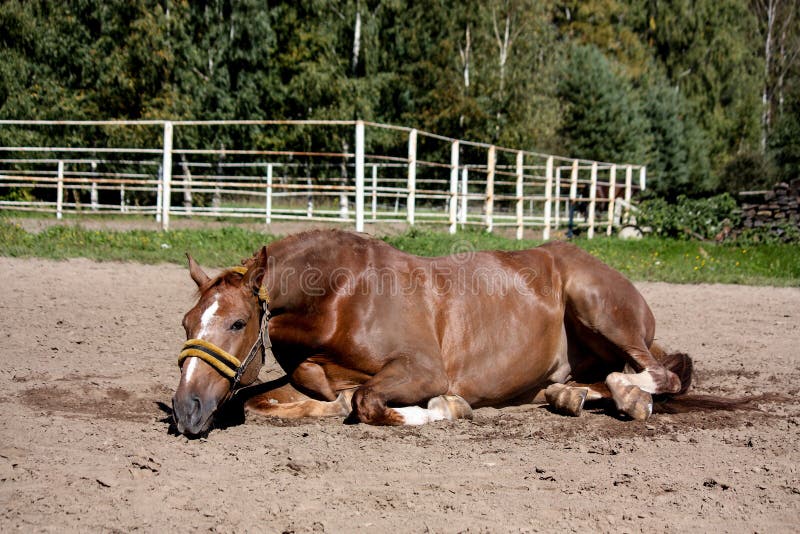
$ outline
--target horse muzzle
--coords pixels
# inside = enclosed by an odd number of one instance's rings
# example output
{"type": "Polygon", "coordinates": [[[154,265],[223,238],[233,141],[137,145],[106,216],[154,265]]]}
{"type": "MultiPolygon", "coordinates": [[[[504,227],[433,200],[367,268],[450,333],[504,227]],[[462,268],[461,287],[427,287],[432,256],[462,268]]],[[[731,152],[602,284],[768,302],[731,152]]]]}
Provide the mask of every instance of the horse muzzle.
{"type": "Polygon", "coordinates": [[[199,339],[191,339],[185,342],[178,361],[182,371],[180,383],[173,399],[173,418],[180,433],[189,436],[198,436],[208,431],[213,422],[216,411],[233,393],[239,385],[251,384],[256,379],[263,359],[253,358],[263,345],[260,337],[244,362],[210,342],[199,339]]]}
{"type": "Polygon", "coordinates": [[[179,432],[188,436],[198,436],[208,431],[212,424],[216,411],[230,395],[238,375],[241,364],[235,357],[212,344],[201,340],[192,339],[186,342],[178,361],[181,368],[181,379],[173,399],[173,418],[179,432]]]}
{"type": "Polygon", "coordinates": [[[178,432],[189,437],[197,437],[203,434],[209,430],[212,424],[215,412],[219,404],[215,399],[204,399],[202,396],[189,391],[183,392],[179,390],[172,399],[173,409],[173,416],[178,432]]]}

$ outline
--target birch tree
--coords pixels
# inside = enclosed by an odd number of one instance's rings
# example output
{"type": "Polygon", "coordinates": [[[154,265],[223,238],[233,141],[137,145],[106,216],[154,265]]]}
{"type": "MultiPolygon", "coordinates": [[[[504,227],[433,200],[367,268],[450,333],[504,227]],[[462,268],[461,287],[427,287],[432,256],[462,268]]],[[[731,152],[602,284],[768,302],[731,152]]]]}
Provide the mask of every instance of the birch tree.
{"type": "Polygon", "coordinates": [[[797,29],[800,0],[751,0],[751,7],[758,21],[759,32],[762,39],[762,50],[764,62],[761,95],[761,127],[760,146],[762,153],[766,152],[774,120],[774,112],[782,113],[785,99],[785,83],[787,74],[796,63],[800,54],[800,34],[797,29]]]}

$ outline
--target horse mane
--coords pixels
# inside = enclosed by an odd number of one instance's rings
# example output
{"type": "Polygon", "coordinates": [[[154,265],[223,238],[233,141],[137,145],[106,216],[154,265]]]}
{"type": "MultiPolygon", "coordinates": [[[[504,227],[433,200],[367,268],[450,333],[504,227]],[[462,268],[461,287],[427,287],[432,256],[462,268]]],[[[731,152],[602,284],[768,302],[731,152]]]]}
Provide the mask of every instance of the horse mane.
{"type": "Polygon", "coordinates": [[[333,228],[317,228],[295,233],[280,239],[273,242],[270,246],[281,246],[297,244],[299,242],[309,241],[313,239],[325,238],[327,240],[335,240],[337,243],[347,239],[353,239],[364,242],[373,240],[367,234],[357,233],[350,231],[333,228]]]}
{"type": "MultiPolygon", "coordinates": [[[[268,249],[283,248],[322,238],[329,240],[332,245],[342,244],[343,240],[350,238],[363,242],[371,240],[366,235],[338,229],[327,229],[320,228],[302,231],[276,240],[268,245],[268,249]]],[[[210,289],[221,284],[236,285],[241,281],[242,275],[234,266],[222,271],[197,288],[196,295],[200,296],[210,289]]],[[[259,251],[257,250],[249,257],[245,258],[240,261],[241,266],[250,269],[259,251]]]]}

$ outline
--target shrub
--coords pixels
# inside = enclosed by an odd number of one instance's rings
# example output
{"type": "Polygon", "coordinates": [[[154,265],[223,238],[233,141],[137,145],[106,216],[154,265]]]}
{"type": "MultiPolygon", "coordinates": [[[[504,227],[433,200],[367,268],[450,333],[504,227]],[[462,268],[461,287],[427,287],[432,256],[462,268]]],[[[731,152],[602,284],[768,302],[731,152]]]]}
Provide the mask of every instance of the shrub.
{"type": "Polygon", "coordinates": [[[730,194],[725,194],[703,199],[691,199],[685,196],[679,196],[675,204],[671,204],[661,198],[650,199],[642,202],[637,216],[639,226],[644,227],[649,227],[655,235],[688,239],[694,238],[705,239],[710,239],[715,237],[725,226],[734,227],[738,224],[740,216],[736,201],[730,194]]]}

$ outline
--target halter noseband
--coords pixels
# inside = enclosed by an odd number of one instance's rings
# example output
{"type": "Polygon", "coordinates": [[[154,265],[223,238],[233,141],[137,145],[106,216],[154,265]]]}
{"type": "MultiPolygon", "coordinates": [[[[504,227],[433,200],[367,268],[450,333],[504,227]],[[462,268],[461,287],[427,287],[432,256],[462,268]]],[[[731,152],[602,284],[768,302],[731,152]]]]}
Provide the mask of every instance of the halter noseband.
{"type": "MultiPolygon", "coordinates": [[[[260,311],[260,325],[259,336],[253,344],[247,356],[243,361],[210,342],[200,339],[190,339],[185,342],[178,359],[179,368],[188,357],[197,357],[210,365],[222,375],[231,381],[230,391],[233,392],[240,383],[244,374],[258,352],[261,352],[261,364],[264,365],[267,352],[271,352],[271,342],[269,337],[268,328],[270,313],[268,308],[269,296],[263,282],[257,293],[260,311]]],[[[230,270],[243,275],[248,271],[245,267],[234,267],[230,270]]]]}

